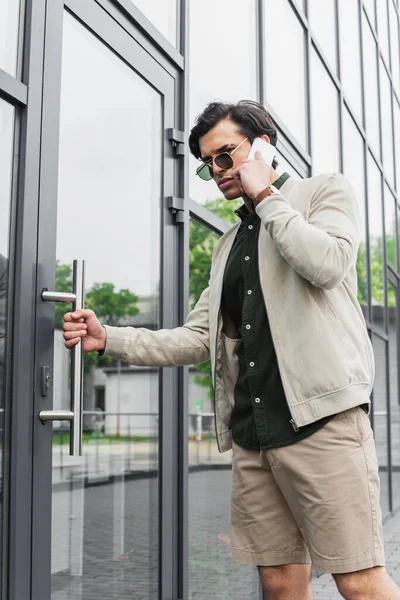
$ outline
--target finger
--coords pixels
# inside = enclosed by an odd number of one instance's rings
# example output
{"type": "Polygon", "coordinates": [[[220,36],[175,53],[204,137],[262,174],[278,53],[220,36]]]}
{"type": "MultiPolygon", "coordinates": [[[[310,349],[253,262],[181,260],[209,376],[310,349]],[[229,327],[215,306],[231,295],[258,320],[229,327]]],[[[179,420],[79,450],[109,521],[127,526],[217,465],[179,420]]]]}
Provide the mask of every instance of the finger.
{"type": "Polygon", "coordinates": [[[71,315],[71,320],[76,321],[83,318],[84,320],[93,317],[95,314],[93,310],[89,309],[79,309],[69,314],[71,315]]]}
{"type": "Polygon", "coordinates": [[[73,339],[68,341],[64,344],[66,348],[70,349],[74,347],[77,343],[78,344],[81,338],[75,338],[73,339]]]}
{"type": "Polygon", "coordinates": [[[262,155],[260,151],[257,150],[255,154],[255,159],[258,160],[264,160],[262,155]]]}
{"type": "Polygon", "coordinates": [[[83,329],[87,329],[87,325],[84,323],[79,322],[79,323],[72,322],[68,322],[63,324],[63,330],[66,332],[77,331],[83,329]]]}
{"type": "Polygon", "coordinates": [[[83,337],[87,335],[87,332],[84,330],[80,330],[78,331],[66,332],[63,334],[65,340],[71,340],[77,338],[83,337]]]}

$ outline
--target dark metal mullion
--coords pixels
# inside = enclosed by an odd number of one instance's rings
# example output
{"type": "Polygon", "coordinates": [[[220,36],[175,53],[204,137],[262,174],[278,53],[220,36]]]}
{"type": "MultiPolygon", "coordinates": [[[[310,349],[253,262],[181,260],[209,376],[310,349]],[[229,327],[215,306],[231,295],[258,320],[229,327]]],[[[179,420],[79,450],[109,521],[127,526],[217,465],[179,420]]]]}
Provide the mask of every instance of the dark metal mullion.
{"type": "Polygon", "coordinates": [[[28,3],[25,18],[25,33],[22,77],[29,90],[29,107],[22,112],[20,146],[19,151],[21,159],[18,171],[17,209],[14,223],[16,228],[14,252],[15,266],[13,292],[14,299],[13,316],[14,329],[12,336],[13,359],[11,391],[12,397],[11,408],[9,502],[8,588],[6,597],[21,600],[31,600],[31,561],[32,553],[31,538],[32,516],[32,431],[34,375],[34,335],[36,282],[35,278],[36,264],[39,175],[37,160],[40,150],[40,140],[44,39],[45,0],[28,3]]]}
{"type": "Polygon", "coordinates": [[[334,0],[335,16],[335,28],[336,50],[336,60],[337,72],[339,83],[339,106],[338,108],[339,112],[338,116],[339,124],[339,168],[342,173],[344,170],[344,109],[343,86],[341,79],[341,71],[340,48],[339,16],[339,9],[338,0],[334,0]]]}
{"type": "MultiPolygon", "coordinates": [[[[310,29],[307,25],[306,34],[305,54],[306,62],[306,80],[305,85],[306,93],[307,133],[308,151],[310,158],[309,171],[309,175],[313,175],[313,159],[312,136],[312,119],[311,86],[311,61],[312,43],[310,29]]],[[[308,0],[306,0],[305,8],[308,20],[309,9],[308,0]]]]}
{"type": "Polygon", "coordinates": [[[28,93],[27,86],[23,83],[13,77],[4,70],[0,69],[0,98],[2,98],[8,102],[17,106],[26,106],[28,93]]]}
{"type": "Polygon", "coordinates": [[[391,407],[390,384],[390,376],[389,353],[389,341],[385,345],[386,367],[386,406],[387,416],[386,420],[387,440],[387,450],[388,472],[388,482],[389,504],[389,511],[392,512],[393,510],[393,489],[392,466],[391,427],[391,407]]]}
{"type": "Polygon", "coordinates": [[[265,42],[265,31],[264,10],[265,12],[264,0],[255,0],[256,4],[256,22],[257,52],[257,78],[258,100],[263,106],[266,99],[266,92],[265,87],[266,83],[265,78],[265,49],[266,51],[265,42]]]}

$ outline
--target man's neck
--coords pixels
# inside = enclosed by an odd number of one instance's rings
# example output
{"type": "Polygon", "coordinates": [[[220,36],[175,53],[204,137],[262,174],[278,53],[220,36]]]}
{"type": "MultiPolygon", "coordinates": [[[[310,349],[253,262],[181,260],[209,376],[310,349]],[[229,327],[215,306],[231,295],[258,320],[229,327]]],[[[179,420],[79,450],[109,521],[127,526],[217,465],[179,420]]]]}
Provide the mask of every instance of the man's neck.
{"type": "MultiPolygon", "coordinates": [[[[254,204],[252,199],[246,196],[243,196],[242,198],[245,205],[249,212],[251,213],[255,211],[254,204]]],[[[279,179],[280,175],[273,169],[271,167],[270,174],[270,183],[272,184],[279,179]]]]}

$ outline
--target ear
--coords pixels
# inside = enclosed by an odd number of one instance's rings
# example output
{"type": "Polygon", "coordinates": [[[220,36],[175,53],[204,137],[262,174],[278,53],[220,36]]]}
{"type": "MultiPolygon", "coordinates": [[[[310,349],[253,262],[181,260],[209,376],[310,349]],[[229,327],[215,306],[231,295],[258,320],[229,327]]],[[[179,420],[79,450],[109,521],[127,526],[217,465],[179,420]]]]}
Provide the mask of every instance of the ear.
{"type": "Polygon", "coordinates": [[[266,141],[266,142],[270,144],[271,143],[270,140],[269,136],[267,134],[263,134],[261,137],[260,135],[261,139],[262,139],[266,141]]]}

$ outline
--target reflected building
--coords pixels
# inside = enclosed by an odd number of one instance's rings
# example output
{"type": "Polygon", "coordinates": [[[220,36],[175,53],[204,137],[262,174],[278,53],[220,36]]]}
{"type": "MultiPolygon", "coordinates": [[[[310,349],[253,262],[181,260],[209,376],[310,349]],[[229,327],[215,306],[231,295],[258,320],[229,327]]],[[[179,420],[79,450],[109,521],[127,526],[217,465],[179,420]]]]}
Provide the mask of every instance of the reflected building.
{"type": "Polygon", "coordinates": [[[0,4],[0,449],[2,482],[0,488],[0,597],[22,600],[87,600],[98,598],[221,600],[262,599],[257,570],[231,562],[229,528],[231,456],[217,451],[214,433],[213,399],[209,364],[176,369],[127,366],[119,360],[87,354],[82,372],[73,368],[62,338],[62,317],[68,306],[42,301],[42,290],[72,293],[74,260],[85,260],[86,307],[94,309],[104,323],[158,329],[179,327],[207,283],[213,245],[235,220],[236,202],[227,208],[213,182],[203,182],[193,174],[198,163],[189,153],[186,139],[196,117],[211,100],[256,99],[268,109],[278,129],[278,170],[302,179],[323,172],[343,172],[353,184],[359,203],[361,238],[357,267],[360,302],[375,352],[376,374],[371,416],[378,449],[384,519],[400,507],[399,289],[400,139],[400,53],[398,0],[82,0],[6,0],[0,4]],[[78,437],[79,411],[83,411],[82,454],[69,455],[70,427],[78,437]],[[65,420],[42,421],[40,413],[61,409],[65,420]],[[72,392],[83,404],[70,404],[72,392]]]}

